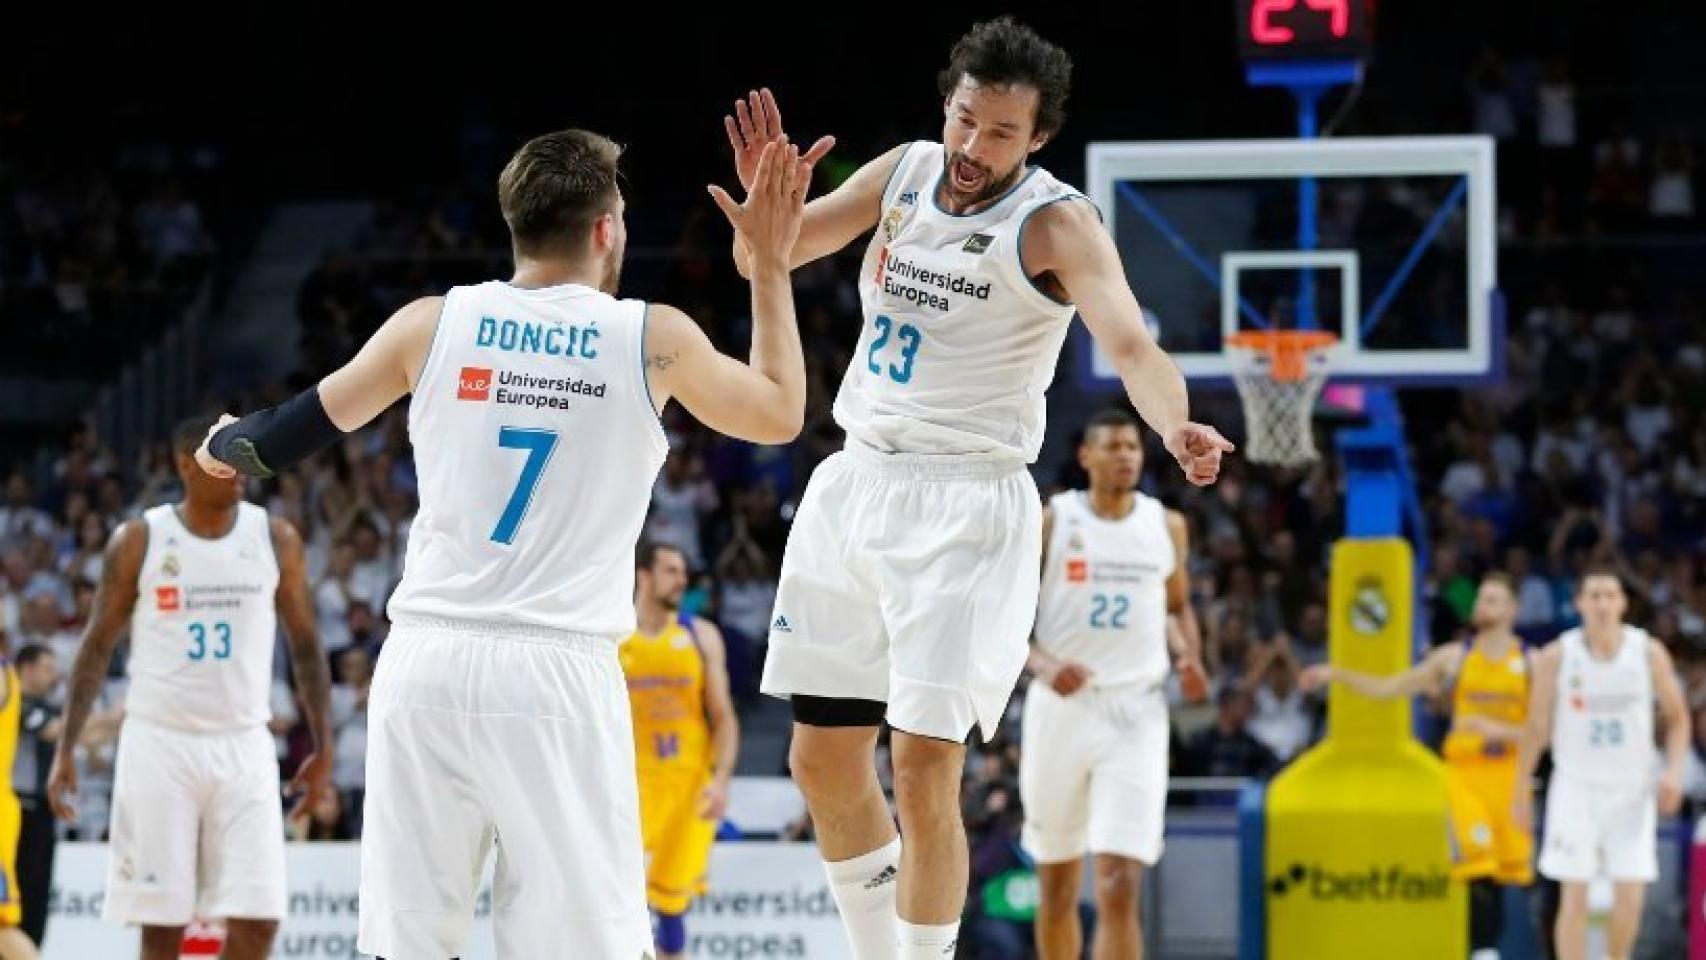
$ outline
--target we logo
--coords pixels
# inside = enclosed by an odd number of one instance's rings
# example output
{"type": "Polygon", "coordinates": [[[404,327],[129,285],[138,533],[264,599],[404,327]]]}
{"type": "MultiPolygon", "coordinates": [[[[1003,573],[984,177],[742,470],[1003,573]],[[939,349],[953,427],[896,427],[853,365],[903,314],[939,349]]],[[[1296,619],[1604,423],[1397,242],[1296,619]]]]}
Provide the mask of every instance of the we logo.
{"type": "Polygon", "coordinates": [[[470,400],[483,401],[488,399],[491,385],[493,372],[491,368],[463,367],[459,375],[457,396],[458,400],[470,400]]]}

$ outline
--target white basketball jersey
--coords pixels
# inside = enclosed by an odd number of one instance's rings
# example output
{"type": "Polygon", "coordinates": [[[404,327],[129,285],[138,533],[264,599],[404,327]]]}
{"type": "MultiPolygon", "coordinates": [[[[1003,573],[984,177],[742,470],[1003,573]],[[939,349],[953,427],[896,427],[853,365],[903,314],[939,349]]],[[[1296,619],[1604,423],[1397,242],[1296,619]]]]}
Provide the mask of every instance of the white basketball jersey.
{"type": "Polygon", "coordinates": [[[217,540],[203,539],[186,529],[173,505],[156,506],[144,514],[148,537],[131,625],[126,713],[160,725],[190,732],[226,732],[264,725],[270,718],[271,677],[276,633],[276,594],[279,572],[266,511],[254,505],[241,502],[233,530],[217,540]]]}
{"type": "Polygon", "coordinates": [[[1036,642],[1046,653],[1085,664],[1095,675],[1092,682],[1099,686],[1161,683],[1168,673],[1170,662],[1166,641],[1167,583],[1178,563],[1161,503],[1139,493],[1129,515],[1114,521],[1095,515],[1084,492],[1074,491],[1057,495],[1050,501],[1053,523],[1039,597],[1036,642]]]}
{"type": "Polygon", "coordinates": [[[408,540],[402,579],[389,604],[391,613],[540,626],[583,633],[625,636],[634,630],[634,552],[667,444],[642,368],[646,305],[573,284],[530,290],[495,281],[448,292],[434,341],[410,405],[409,424],[418,474],[420,506],[408,540]]]}
{"type": "Polygon", "coordinates": [[[1021,261],[1020,236],[1026,220],[1042,206],[1083,195],[1035,166],[1005,195],[982,212],[961,216],[942,211],[935,196],[944,168],[944,148],[940,143],[918,142],[905,149],[884,193],[881,219],[864,258],[859,280],[864,319],[860,340],[833,407],[834,419],[849,436],[887,453],[994,453],[1034,461],[1042,443],[1047,390],[1075,307],[1057,302],[1032,284],[1021,261]]]}
{"type": "Polygon", "coordinates": [[[1572,779],[1608,785],[1645,785],[1654,752],[1653,716],[1655,705],[1649,658],[1649,635],[1640,628],[1624,625],[1621,645],[1612,659],[1604,662],[1592,656],[1581,628],[1568,630],[1559,637],[1561,652],[1551,749],[1555,768],[1572,779]]]}

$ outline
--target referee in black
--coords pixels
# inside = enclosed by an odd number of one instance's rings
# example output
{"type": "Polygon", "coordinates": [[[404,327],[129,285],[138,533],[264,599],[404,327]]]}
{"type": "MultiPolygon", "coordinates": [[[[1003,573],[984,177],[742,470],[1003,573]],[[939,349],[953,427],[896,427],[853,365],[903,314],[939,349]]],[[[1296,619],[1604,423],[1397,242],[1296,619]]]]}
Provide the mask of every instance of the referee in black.
{"type": "Polygon", "coordinates": [[[21,693],[20,728],[12,779],[22,813],[16,865],[22,912],[20,928],[39,948],[43,942],[48,914],[56,840],[55,819],[47,801],[45,788],[61,726],[60,708],[48,700],[59,681],[59,669],[53,649],[32,643],[21,648],[14,659],[21,693]]]}

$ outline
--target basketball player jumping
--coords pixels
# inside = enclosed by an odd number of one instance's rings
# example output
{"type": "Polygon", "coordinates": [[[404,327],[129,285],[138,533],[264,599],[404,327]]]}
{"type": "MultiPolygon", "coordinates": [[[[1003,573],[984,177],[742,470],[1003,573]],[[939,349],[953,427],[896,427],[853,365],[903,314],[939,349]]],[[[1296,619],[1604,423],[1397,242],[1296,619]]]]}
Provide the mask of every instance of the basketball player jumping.
{"type": "Polygon", "coordinates": [[[1531,704],[1520,753],[1513,818],[1525,827],[1532,822],[1532,792],[1528,786],[1542,750],[1551,749],[1554,768],[1547,799],[1545,829],[1538,869],[1563,886],[1554,939],[1560,960],[1582,960],[1586,957],[1588,883],[1600,875],[1612,880],[1615,893],[1606,946],[1610,960],[1628,960],[1635,943],[1646,885],[1658,879],[1655,812],[1668,816],[1677,813],[1690,738],[1689,715],[1668,650],[1642,629],[1623,623],[1628,598],[1615,571],[1591,568],[1580,580],[1575,600],[1584,625],[1563,633],[1537,656],[1531,704]],[[1664,722],[1665,769],[1655,782],[1652,776],[1655,702],[1664,722]]]}
{"type": "Polygon", "coordinates": [[[673,545],[643,543],[636,556],[636,632],[622,644],[620,655],[632,708],[649,905],[656,915],[656,942],[659,960],[679,960],[687,946],[684,916],[694,896],[704,892],[711,848],[728,799],[728,789],[738,755],[739,729],[728,680],[724,643],[720,630],[707,620],[683,618],[678,610],[689,578],[685,554],[673,545]]]}
{"type": "MultiPolygon", "coordinates": [[[[809,207],[790,262],[797,265],[834,253],[874,228],[859,277],[865,325],[833,409],[847,446],[816,468],[786,544],[762,688],[792,700],[795,723],[790,767],[808,802],[837,903],[857,957],[941,957],[957,939],[969,868],[958,797],[967,735],[974,723],[991,735],[1025,661],[1038,592],[1042,515],[1028,467],[1043,442],[1044,399],[1071,317],[1079,313],[1121,376],[1130,398],[1193,484],[1211,484],[1230,445],[1213,429],[1190,422],[1185,381],[1148,332],[1111,239],[1083,195],[1027,161],[1060,129],[1071,69],[1066,53],[1007,17],[975,26],[956,46],[941,80],[945,118],[942,143],[920,142],[894,147],[809,207]],[[895,730],[892,757],[904,852],[874,771],[873,750],[884,720],[895,730]]],[[[783,134],[774,98],[766,91],[740,103],[726,125],[742,183],[751,181],[762,149],[783,134]]],[[[751,255],[737,240],[735,262],[746,273],[751,255]]]]}
{"type": "Polygon", "coordinates": [[[1176,617],[1183,643],[1177,660],[1182,676],[1201,679],[1200,642],[1187,573],[1188,533],[1183,515],[1136,491],[1144,459],[1138,422],[1123,410],[1108,410],[1090,420],[1077,455],[1090,480],[1089,490],[1060,493],[1044,509],[1042,586],[1029,668],[1035,675],[1024,710],[1023,750],[1019,782],[1024,812],[1023,845],[1037,863],[1041,892],[1034,931],[1041,960],[1077,960],[1083,949],[1078,907],[1085,852],[1094,853],[1097,918],[1093,956],[1112,958],[1142,957],[1138,896],[1143,867],[1159,862],[1168,772],[1169,718],[1164,686],[1169,668],[1168,616],[1176,617]]]}
{"type": "Polygon", "coordinates": [[[1451,727],[1442,748],[1449,784],[1450,813],[1457,855],[1453,874],[1469,883],[1471,960],[1495,957],[1504,922],[1502,885],[1525,887],[1532,882],[1533,837],[1529,825],[1514,822],[1511,812],[1519,783],[1518,748],[1528,716],[1531,669],[1520,639],[1514,632],[1518,597],[1509,576],[1495,572],[1482,577],[1471,617],[1475,632],[1468,644],[1456,641],[1438,646],[1413,668],[1396,675],[1376,676],[1326,664],[1310,667],[1300,676],[1300,685],[1307,693],[1334,679],[1367,698],[1390,699],[1419,695],[1451,697],[1451,727]]]}
{"type": "Polygon", "coordinates": [[[481,865],[495,845],[495,937],[500,957],[636,957],[650,952],[631,721],[616,647],[635,627],[633,553],[667,444],[658,413],[672,397],[713,429],[758,443],[786,443],[803,420],[805,377],[786,260],[798,232],[811,166],[786,142],[767,145],[742,206],[713,186],[712,195],[753,252],[751,365],[723,356],[688,315],[667,306],[614,298],[626,240],[616,144],[599,135],[573,129],[536,138],[517,151],[498,179],[499,202],[513,240],[514,276],[414,301],[393,315],[346,366],[280,407],[221,422],[201,452],[202,466],[214,474],[270,475],[359,428],[407,394],[421,504],[409,537],[403,578],[388,606],[394,626],[370,689],[359,949],[395,960],[441,960],[459,953],[471,925],[481,865]]]}
{"type": "Polygon", "coordinates": [[[225,958],[265,959],[287,906],[284,836],[275,743],[269,730],[271,675],[277,621],[283,620],[297,686],[314,745],[291,787],[302,792],[299,809],[328,786],[333,748],[329,735],[329,668],[320,644],[300,537],[291,525],[242,500],[243,480],[210,476],[197,466],[195,452],[214,420],[205,416],[180,423],[172,438],[185,499],[155,508],[117,528],[107,547],[93,613],[71,671],[67,709],[48,785],[49,802],[63,820],[76,815],[66,796],[78,787],[73,753],[105,678],[116,642],[129,627],[129,683],[116,763],[104,919],[141,926],[143,960],[178,960],[185,927],[195,918],[226,920],[225,958]]]}

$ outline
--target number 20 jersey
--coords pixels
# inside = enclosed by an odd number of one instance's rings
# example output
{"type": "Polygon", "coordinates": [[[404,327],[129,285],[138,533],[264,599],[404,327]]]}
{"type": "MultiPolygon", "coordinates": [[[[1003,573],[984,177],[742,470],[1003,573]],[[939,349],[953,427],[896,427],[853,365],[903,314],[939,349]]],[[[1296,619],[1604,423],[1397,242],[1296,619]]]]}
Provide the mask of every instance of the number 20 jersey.
{"type": "Polygon", "coordinates": [[[1040,168],[1031,167],[1005,194],[980,212],[961,216],[942,210],[935,194],[945,166],[942,144],[918,141],[904,151],[884,192],[879,222],[866,253],[858,280],[865,325],[834,405],[834,418],[850,437],[884,452],[932,454],[997,454],[1034,462],[1043,440],[1046,392],[1075,307],[1053,300],[1030,281],[1022,261],[1021,234],[1028,218],[1046,205],[1083,196],[1040,168]]]}
{"type": "Polygon", "coordinates": [[[643,372],[646,305],[575,284],[528,290],[496,280],[447,293],[437,331],[410,405],[409,422],[419,486],[420,509],[410,530],[402,580],[390,602],[390,614],[462,619],[612,636],[613,641],[635,630],[633,555],[667,445],[643,372]]]}

